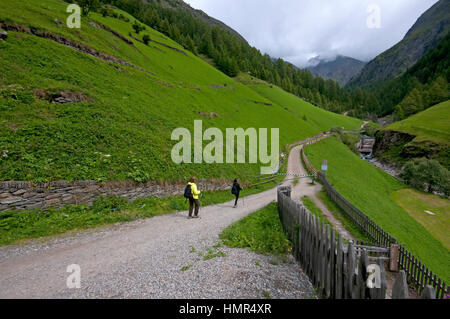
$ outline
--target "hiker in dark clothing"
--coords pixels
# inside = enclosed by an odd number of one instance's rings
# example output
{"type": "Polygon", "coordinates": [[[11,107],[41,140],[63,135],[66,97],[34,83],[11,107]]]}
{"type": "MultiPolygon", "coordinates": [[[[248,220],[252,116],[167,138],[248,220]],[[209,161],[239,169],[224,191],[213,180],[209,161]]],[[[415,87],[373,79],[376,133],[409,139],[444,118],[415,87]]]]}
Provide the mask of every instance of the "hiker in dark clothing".
{"type": "Polygon", "coordinates": [[[232,194],[234,194],[236,198],[234,208],[238,207],[237,206],[238,201],[241,189],[242,190],[243,190],[238,182],[238,181],[236,178],[233,183],[232,190],[232,194]]]}

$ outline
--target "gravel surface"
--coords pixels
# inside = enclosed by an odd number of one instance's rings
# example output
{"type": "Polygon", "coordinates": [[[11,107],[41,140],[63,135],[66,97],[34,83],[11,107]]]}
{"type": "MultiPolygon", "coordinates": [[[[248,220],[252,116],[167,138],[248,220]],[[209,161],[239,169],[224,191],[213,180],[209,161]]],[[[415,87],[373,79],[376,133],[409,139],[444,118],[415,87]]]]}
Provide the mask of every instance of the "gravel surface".
{"type": "MultiPolygon", "coordinates": [[[[216,246],[219,242],[218,235],[231,224],[276,200],[276,188],[268,191],[246,197],[245,204],[233,209],[233,202],[205,207],[200,210],[201,219],[187,220],[187,212],[173,214],[76,233],[72,232],[44,242],[35,241],[29,244],[4,247],[0,248],[0,298],[251,298],[314,298],[314,290],[309,280],[291,256],[285,261],[281,261],[272,256],[259,255],[244,249],[234,249],[216,246]],[[70,274],[65,270],[73,263],[81,267],[81,289],[68,289],[65,282],[70,274]],[[220,254],[214,258],[208,259],[212,254],[220,254]]],[[[294,173],[301,172],[299,146],[291,151],[287,172],[294,173]]],[[[315,187],[309,186],[305,179],[294,187],[293,197],[316,192],[315,187]]]]}

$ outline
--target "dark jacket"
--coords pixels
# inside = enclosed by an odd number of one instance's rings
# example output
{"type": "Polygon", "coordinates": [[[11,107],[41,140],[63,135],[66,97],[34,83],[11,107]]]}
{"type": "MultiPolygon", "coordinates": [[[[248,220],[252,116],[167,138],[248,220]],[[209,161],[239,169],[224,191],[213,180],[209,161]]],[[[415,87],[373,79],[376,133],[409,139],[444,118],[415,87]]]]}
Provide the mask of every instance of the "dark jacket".
{"type": "Polygon", "coordinates": [[[239,195],[239,194],[242,189],[239,183],[234,183],[232,187],[232,194],[239,195]]]}

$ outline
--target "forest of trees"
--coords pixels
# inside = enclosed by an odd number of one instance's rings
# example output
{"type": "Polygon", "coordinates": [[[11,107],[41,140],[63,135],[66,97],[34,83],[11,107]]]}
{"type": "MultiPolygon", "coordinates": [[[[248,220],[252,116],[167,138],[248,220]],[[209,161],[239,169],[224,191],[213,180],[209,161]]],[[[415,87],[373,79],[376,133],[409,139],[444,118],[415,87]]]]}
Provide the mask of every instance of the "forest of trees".
{"type": "Polygon", "coordinates": [[[129,13],[141,21],[171,38],[195,54],[212,60],[217,68],[232,78],[240,72],[244,72],[280,87],[289,92],[294,94],[311,103],[335,113],[346,113],[350,116],[375,120],[379,117],[394,113],[396,120],[402,119],[443,101],[448,99],[449,63],[448,51],[449,41],[448,35],[440,45],[425,56],[402,76],[387,82],[372,93],[358,88],[350,90],[340,87],[337,82],[313,76],[309,71],[296,68],[291,64],[280,59],[275,60],[240,39],[229,31],[216,26],[212,26],[188,12],[183,10],[177,10],[162,4],[159,0],[149,0],[145,2],[141,0],[82,0],[82,2],[96,2],[114,6],[129,13]]]}

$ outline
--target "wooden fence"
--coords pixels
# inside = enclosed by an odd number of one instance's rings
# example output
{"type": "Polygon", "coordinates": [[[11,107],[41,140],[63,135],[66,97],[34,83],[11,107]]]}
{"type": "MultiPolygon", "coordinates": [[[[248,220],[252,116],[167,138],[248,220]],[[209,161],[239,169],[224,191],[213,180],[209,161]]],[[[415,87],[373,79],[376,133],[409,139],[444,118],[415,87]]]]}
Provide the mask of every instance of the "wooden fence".
{"type": "MultiPolygon", "coordinates": [[[[278,187],[278,211],[284,229],[293,244],[294,255],[299,261],[303,269],[317,289],[320,295],[326,298],[341,299],[385,299],[387,287],[385,265],[385,258],[378,258],[369,256],[371,252],[377,254],[389,252],[386,248],[355,245],[351,240],[345,247],[341,234],[337,233],[327,225],[319,218],[315,216],[299,203],[291,199],[291,187],[278,187]],[[371,277],[369,269],[379,269],[379,275],[373,287],[369,288],[368,282],[371,277]]],[[[392,297],[397,299],[408,298],[408,289],[405,272],[401,272],[396,281],[392,293],[392,297]]],[[[426,286],[422,298],[435,298],[433,286],[426,286]]]]}
{"type": "Polygon", "coordinates": [[[323,184],[328,195],[346,214],[371,240],[374,243],[381,246],[388,247],[392,244],[397,243],[397,240],[386,232],[372,221],[367,215],[362,212],[351,203],[338,192],[331,184],[328,180],[324,173],[318,171],[317,176],[318,180],[323,184]]]}
{"type": "Polygon", "coordinates": [[[324,173],[316,170],[310,163],[302,148],[301,155],[306,167],[312,174],[316,174],[318,180],[323,184],[328,195],[345,213],[371,240],[374,244],[389,248],[393,244],[398,244],[398,254],[399,254],[398,263],[399,268],[405,271],[408,280],[411,286],[417,289],[420,294],[424,292],[429,284],[434,288],[437,298],[442,299],[450,294],[450,287],[442,280],[434,274],[422,263],[403,246],[397,243],[397,239],[391,236],[375,223],[365,214],[358,209],[338,192],[331,184],[324,173]]]}

